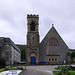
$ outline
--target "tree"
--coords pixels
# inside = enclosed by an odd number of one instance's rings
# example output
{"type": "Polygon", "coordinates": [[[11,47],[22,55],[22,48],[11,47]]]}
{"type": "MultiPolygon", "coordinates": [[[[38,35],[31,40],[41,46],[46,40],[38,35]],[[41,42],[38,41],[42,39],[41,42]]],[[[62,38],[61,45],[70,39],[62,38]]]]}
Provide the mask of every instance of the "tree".
{"type": "Polygon", "coordinates": [[[26,49],[24,48],[19,49],[21,50],[21,61],[25,61],[25,59],[26,49]]]}
{"type": "Polygon", "coordinates": [[[4,68],[6,65],[5,59],[4,58],[0,58],[0,68],[4,68]]]}
{"type": "Polygon", "coordinates": [[[71,58],[75,58],[75,51],[71,53],[70,56],[71,58]]]}

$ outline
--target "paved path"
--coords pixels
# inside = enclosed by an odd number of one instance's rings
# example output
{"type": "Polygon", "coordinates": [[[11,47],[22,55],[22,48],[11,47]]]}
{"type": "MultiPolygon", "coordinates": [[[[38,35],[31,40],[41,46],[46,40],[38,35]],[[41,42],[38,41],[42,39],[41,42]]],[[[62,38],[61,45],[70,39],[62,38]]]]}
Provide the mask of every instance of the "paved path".
{"type": "Polygon", "coordinates": [[[27,70],[22,72],[18,75],[53,75],[52,72],[47,71],[49,72],[44,71],[34,70],[27,70]]]}
{"type": "Polygon", "coordinates": [[[37,70],[49,70],[54,71],[56,69],[53,69],[59,66],[57,65],[44,65],[40,66],[27,66],[26,69],[37,70]]]}
{"type": "Polygon", "coordinates": [[[58,67],[55,65],[52,66],[50,65],[51,66],[47,65],[45,66],[27,66],[26,68],[27,70],[20,73],[19,75],[53,75],[53,72],[51,71],[53,71],[55,67],[58,67]]]}

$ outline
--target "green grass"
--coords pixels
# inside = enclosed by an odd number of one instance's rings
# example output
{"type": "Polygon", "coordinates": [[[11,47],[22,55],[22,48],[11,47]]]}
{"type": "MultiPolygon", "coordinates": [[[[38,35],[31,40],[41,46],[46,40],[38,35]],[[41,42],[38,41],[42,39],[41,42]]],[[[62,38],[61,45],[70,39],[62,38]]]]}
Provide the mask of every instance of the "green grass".
{"type": "MultiPolygon", "coordinates": [[[[53,75],[59,75],[57,74],[61,72],[59,71],[53,71],[53,75]]],[[[75,75],[75,72],[70,72],[70,75],[75,75]]]]}
{"type": "Polygon", "coordinates": [[[1,72],[5,71],[5,68],[1,68],[0,71],[1,72]]]}
{"type": "Polygon", "coordinates": [[[59,71],[53,71],[53,75],[56,75],[61,72],[59,71]]]}
{"type": "Polygon", "coordinates": [[[63,66],[58,68],[59,67],[54,68],[57,70],[62,70],[63,67],[65,70],[65,66],[63,66]]]}
{"type": "MultiPolygon", "coordinates": [[[[58,70],[62,70],[62,68],[65,69],[65,66],[61,66],[63,67],[59,67],[59,68],[57,67],[54,69],[58,70]]],[[[73,70],[70,68],[69,67],[69,71],[75,71],[75,70],[73,70]]]]}
{"type": "Polygon", "coordinates": [[[14,68],[8,68],[8,70],[20,70],[22,69],[14,68]]]}
{"type": "Polygon", "coordinates": [[[75,75],[75,72],[70,72],[70,75],[75,75]]]}

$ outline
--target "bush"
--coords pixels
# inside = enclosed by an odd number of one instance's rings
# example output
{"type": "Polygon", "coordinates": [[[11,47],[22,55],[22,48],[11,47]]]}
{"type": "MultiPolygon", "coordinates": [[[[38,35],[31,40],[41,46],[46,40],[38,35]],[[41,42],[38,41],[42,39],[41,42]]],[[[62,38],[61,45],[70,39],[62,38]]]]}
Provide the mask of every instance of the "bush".
{"type": "Polygon", "coordinates": [[[5,59],[4,58],[0,58],[0,68],[4,68],[6,66],[5,59]]]}
{"type": "Polygon", "coordinates": [[[23,70],[23,67],[21,67],[21,70],[23,70]]]}
{"type": "Polygon", "coordinates": [[[5,70],[8,70],[8,67],[5,67],[5,70]]]}

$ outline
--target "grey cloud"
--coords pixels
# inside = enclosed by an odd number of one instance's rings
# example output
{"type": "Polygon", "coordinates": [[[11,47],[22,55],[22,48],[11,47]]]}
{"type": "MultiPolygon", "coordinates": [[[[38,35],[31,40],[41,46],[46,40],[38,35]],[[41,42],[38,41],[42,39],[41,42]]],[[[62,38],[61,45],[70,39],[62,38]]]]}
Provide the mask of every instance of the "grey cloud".
{"type": "Polygon", "coordinates": [[[39,14],[40,18],[38,19],[40,20],[39,23],[40,39],[42,40],[47,33],[51,27],[51,26],[53,22],[56,29],[67,44],[70,48],[75,48],[74,44],[75,42],[74,38],[75,36],[75,28],[74,30],[75,26],[75,0],[44,0],[46,1],[42,0],[33,0],[35,1],[29,0],[0,0],[0,25],[3,25],[1,26],[0,27],[0,36],[7,36],[11,38],[15,43],[24,44],[24,43],[26,44],[27,27],[27,14],[39,14]],[[43,30],[44,28],[44,32],[43,30]]]}

